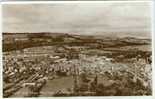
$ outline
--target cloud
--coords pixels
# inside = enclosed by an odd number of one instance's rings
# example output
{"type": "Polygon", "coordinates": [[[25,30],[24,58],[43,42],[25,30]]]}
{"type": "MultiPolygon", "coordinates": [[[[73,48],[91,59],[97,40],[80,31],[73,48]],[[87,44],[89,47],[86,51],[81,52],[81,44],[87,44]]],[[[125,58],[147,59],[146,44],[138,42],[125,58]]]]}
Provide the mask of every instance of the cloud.
{"type": "Polygon", "coordinates": [[[3,5],[3,31],[6,32],[62,32],[69,33],[88,34],[92,34],[97,33],[101,35],[105,35],[106,32],[110,34],[109,32],[121,32],[128,33],[132,32],[139,33],[146,33],[150,32],[151,19],[150,10],[151,7],[149,3],[144,3],[140,2],[136,3],[122,2],[124,3],[97,3],[91,4],[87,3],[71,4],[21,4],[3,5]]]}

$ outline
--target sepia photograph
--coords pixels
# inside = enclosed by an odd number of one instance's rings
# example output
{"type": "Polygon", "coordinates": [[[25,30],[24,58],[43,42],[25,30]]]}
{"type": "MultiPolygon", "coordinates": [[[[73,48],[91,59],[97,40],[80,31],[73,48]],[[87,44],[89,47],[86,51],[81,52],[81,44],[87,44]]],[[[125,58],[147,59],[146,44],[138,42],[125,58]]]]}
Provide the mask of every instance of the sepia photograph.
{"type": "Polygon", "coordinates": [[[151,11],[151,2],[110,2],[108,3],[60,3],[38,4],[2,4],[2,16],[3,20],[2,25],[2,50],[3,57],[2,61],[3,65],[3,98],[30,97],[73,97],[81,96],[85,97],[90,96],[152,96],[152,55],[151,11]]]}

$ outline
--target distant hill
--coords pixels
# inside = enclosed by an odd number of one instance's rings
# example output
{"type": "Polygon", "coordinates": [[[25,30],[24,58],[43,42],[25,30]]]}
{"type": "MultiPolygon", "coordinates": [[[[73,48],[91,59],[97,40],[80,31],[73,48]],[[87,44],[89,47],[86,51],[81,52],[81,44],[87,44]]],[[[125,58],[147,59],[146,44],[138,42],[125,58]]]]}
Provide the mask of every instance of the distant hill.
{"type": "Polygon", "coordinates": [[[8,50],[11,49],[11,50],[15,49],[19,49],[18,48],[15,48],[14,45],[18,46],[20,50],[22,47],[22,49],[24,48],[36,46],[57,45],[61,45],[78,46],[87,46],[91,48],[95,47],[98,48],[115,47],[121,46],[136,45],[150,45],[151,43],[151,39],[144,39],[133,37],[111,37],[101,36],[95,35],[97,36],[87,35],[73,35],[65,33],[54,33],[43,32],[39,33],[3,33],[3,45],[4,50],[8,50]],[[9,48],[8,47],[9,45],[9,48]]]}

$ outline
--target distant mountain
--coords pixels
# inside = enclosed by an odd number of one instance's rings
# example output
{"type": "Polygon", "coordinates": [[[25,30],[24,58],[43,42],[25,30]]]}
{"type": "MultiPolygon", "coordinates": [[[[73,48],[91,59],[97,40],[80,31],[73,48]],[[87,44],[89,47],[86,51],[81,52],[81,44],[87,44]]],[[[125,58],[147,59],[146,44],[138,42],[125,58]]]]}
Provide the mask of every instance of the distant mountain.
{"type": "Polygon", "coordinates": [[[59,37],[64,38],[67,40],[67,39],[71,39],[71,38],[75,40],[79,40],[83,41],[81,40],[88,41],[95,41],[93,42],[97,41],[106,42],[104,41],[113,42],[118,42],[138,44],[149,44],[151,43],[151,39],[145,38],[139,38],[130,36],[122,37],[113,36],[109,37],[111,36],[95,35],[75,35],[67,33],[55,33],[45,32],[41,32],[39,33],[3,33],[3,39],[4,39],[8,38],[7,39],[11,38],[9,39],[18,38],[49,38],[47,37],[51,38],[55,38],[59,37]]]}
{"type": "Polygon", "coordinates": [[[97,48],[101,49],[111,47],[115,48],[116,47],[130,46],[137,45],[149,45],[151,44],[151,40],[149,39],[142,39],[134,37],[110,37],[95,35],[73,35],[65,33],[51,33],[44,32],[40,33],[3,33],[3,51],[8,51],[12,50],[21,49],[38,46],[52,46],[56,45],[62,46],[66,45],[71,46],[86,46],[90,48],[97,48]],[[18,49],[17,47],[18,45],[18,49]]]}

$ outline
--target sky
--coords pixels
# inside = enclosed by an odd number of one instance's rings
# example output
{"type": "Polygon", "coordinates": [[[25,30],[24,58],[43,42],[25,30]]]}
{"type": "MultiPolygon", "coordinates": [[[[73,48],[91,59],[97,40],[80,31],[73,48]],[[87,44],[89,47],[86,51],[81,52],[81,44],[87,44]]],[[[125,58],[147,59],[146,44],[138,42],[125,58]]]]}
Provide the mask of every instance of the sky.
{"type": "Polygon", "coordinates": [[[49,32],[66,33],[77,34],[92,35],[96,34],[95,35],[124,36],[135,36],[150,37],[151,25],[151,7],[150,3],[144,2],[138,2],[133,3],[133,2],[114,3],[110,2],[112,3],[78,3],[54,4],[4,4],[2,7],[3,28],[3,32],[10,32],[15,33],[13,32],[19,33],[28,32],[32,33],[37,32],[49,32]]]}

